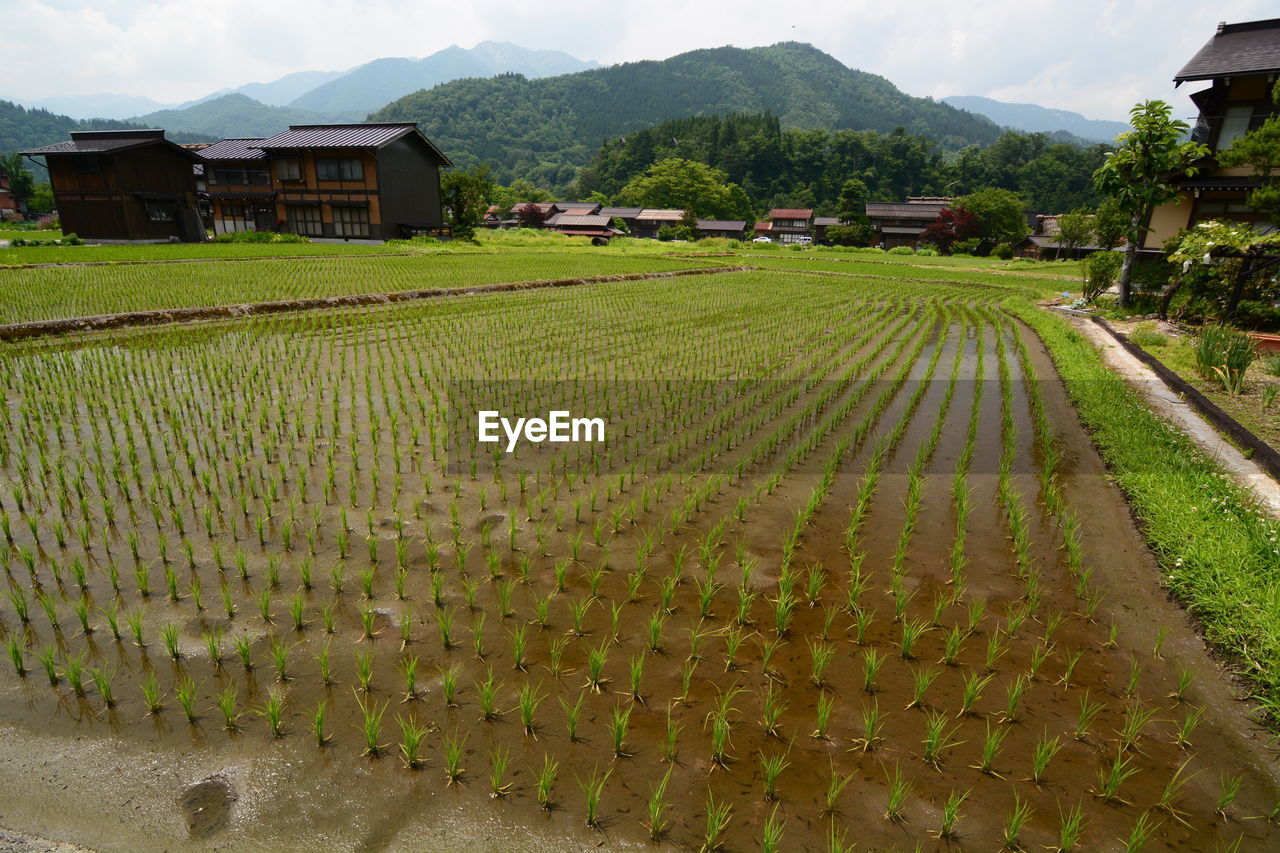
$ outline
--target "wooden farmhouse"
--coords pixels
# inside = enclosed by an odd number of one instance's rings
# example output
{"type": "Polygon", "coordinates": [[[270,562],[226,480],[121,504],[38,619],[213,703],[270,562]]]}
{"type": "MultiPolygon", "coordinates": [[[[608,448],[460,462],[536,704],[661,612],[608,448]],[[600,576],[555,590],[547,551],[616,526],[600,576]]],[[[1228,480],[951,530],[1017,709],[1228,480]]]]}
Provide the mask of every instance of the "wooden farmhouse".
{"type": "Polygon", "coordinates": [[[70,140],[21,152],[26,156],[45,158],[63,231],[91,240],[199,242],[206,237],[198,212],[194,171],[195,154],[167,140],[163,130],[72,131],[70,140]]]}

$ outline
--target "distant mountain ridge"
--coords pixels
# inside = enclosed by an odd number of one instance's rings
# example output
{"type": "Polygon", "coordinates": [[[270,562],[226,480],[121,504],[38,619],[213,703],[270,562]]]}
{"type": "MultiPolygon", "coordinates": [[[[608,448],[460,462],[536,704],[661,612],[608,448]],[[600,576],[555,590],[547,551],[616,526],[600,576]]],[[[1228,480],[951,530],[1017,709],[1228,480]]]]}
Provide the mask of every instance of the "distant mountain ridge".
{"type": "Polygon", "coordinates": [[[136,117],[132,121],[151,127],[158,127],[173,131],[195,133],[215,138],[269,136],[282,132],[292,124],[329,123],[352,118],[285,106],[269,106],[240,93],[224,95],[180,109],[163,110],[136,117]]]}
{"type": "Polygon", "coordinates": [[[523,176],[547,186],[566,186],[595,153],[601,141],[672,119],[701,115],[768,112],[778,117],[784,128],[874,130],[887,134],[900,127],[911,133],[926,135],[951,151],[970,144],[987,145],[1000,135],[1000,128],[987,118],[927,99],[908,96],[883,77],[846,67],[833,57],[808,44],[788,42],[748,49],[725,47],[692,51],[659,61],[641,61],[533,80],[517,75],[457,80],[403,97],[370,115],[373,121],[413,121],[460,166],[488,163],[501,181],[523,176]]]}
{"type": "Polygon", "coordinates": [[[1029,104],[1003,102],[980,96],[953,96],[942,99],[944,103],[982,115],[1002,126],[1026,132],[1039,132],[1052,134],[1057,131],[1063,131],[1088,142],[1113,142],[1118,134],[1128,131],[1130,127],[1123,122],[1087,118],[1078,113],[1029,104]]]}

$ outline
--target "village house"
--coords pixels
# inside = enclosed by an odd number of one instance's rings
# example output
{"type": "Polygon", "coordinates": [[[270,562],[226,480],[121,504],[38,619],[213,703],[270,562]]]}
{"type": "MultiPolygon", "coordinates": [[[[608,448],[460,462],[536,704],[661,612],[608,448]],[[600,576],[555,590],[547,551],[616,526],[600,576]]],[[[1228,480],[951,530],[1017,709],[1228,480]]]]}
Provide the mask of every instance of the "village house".
{"type": "Polygon", "coordinates": [[[790,209],[778,208],[770,211],[769,216],[771,227],[766,235],[778,242],[784,244],[803,242],[801,238],[813,239],[812,229],[813,209],[790,209]]]}
{"type": "Polygon", "coordinates": [[[695,226],[699,238],[723,238],[737,240],[745,240],[746,222],[741,220],[718,220],[698,219],[695,226]]]}
{"type": "Polygon", "coordinates": [[[266,152],[260,148],[261,138],[230,138],[201,149],[198,153],[204,164],[204,178],[215,236],[242,231],[274,230],[280,220],[275,206],[278,195],[272,180],[266,152]]]}
{"type": "Polygon", "coordinates": [[[635,221],[642,211],[642,209],[637,207],[603,207],[597,212],[601,215],[608,216],[611,220],[617,219],[624,225],[627,232],[634,234],[635,226],[635,221]]]}
{"type": "Polygon", "coordinates": [[[630,225],[632,237],[656,239],[662,226],[679,226],[685,219],[685,211],[678,209],[642,209],[630,225]]]}
{"type": "Polygon", "coordinates": [[[1271,230],[1274,226],[1265,215],[1250,209],[1245,203],[1245,194],[1261,185],[1249,167],[1220,168],[1215,154],[1229,148],[1234,141],[1261,124],[1277,110],[1270,94],[1280,71],[1280,18],[1234,24],[1220,24],[1216,32],[1173,78],[1176,85],[1198,81],[1210,84],[1189,97],[1200,111],[1191,138],[1209,147],[1211,153],[1199,162],[1195,176],[1181,179],[1178,201],[1160,206],[1153,213],[1141,249],[1157,251],[1179,231],[1203,220],[1222,219],[1250,223],[1261,230],[1271,230]]]}
{"type": "Polygon", "coordinates": [[[836,217],[815,217],[813,224],[814,232],[813,239],[816,244],[826,245],[830,244],[827,234],[827,228],[841,225],[840,220],[836,217]]]}
{"type": "Polygon", "coordinates": [[[193,166],[197,155],[167,140],[162,129],[134,129],[130,130],[72,131],[70,140],[21,152],[26,156],[45,158],[63,231],[91,240],[199,242],[207,236],[198,212],[193,166]]]}
{"type": "MultiPolygon", "coordinates": [[[[414,122],[290,126],[289,130],[243,147],[262,151],[269,176],[276,223],[286,231],[311,237],[389,239],[420,233],[443,233],[445,229],[440,190],[440,167],[453,165],[418,129],[414,122]]],[[[255,168],[246,165],[246,174],[227,174],[234,180],[263,177],[255,168]]],[[[229,192],[252,191],[251,185],[236,185],[229,192]]],[[[252,204],[267,200],[247,199],[252,204]]]]}
{"type": "Polygon", "coordinates": [[[868,202],[865,206],[865,211],[875,235],[875,243],[885,250],[905,246],[915,249],[919,248],[919,236],[929,224],[936,220],[943,209],[947,207],[952,199],[939,197],[908,197],[906,202],[868,202]]]}

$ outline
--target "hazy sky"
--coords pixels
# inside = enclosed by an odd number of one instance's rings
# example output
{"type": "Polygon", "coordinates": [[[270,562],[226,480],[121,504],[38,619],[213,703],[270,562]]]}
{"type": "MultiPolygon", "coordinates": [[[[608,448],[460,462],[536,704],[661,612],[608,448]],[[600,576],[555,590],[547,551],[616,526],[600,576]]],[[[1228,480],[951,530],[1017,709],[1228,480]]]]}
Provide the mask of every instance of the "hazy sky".
{"type": "Polygon", "coordinates": [[[692,49],[730,44],[746,48],[790,39],[812,43],[849,66],[885,76],[908,93],[922,96],[977,95],[1073,110],[1094,118],[1123,119],[1133,102],[1150,98],[1171,99],[1180,115],[1194,113],[1184,91],[1175,93],[1169,79],[1213,32],[1217,22],[1280,17],[1280,0],[982,0],[978,2],[918,0],[848,0],[826,3],[647,1],[641,3],[495,2],[359,0],[1,0],[0,56],[6,57],[0,97],[37,98],[107,92],[144,95],[166,103],[192,99],[221,88],[274,79],[292,71],[348,68],[382,56],[424,56],[455,43],[468,48],[483,40],[507,41],[531,48],[560,50],[603,63],[663,58],[692,49]]]}

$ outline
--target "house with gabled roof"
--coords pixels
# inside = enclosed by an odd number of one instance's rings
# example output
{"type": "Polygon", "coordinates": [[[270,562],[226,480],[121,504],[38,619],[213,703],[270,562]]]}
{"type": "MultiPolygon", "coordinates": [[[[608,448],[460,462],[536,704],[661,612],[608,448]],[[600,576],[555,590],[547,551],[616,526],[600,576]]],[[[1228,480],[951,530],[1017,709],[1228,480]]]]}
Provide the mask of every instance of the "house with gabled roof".
{"type": "Polygon", "coordinates": [[[940,197],[908,197],[905,202],[866,202],[865,211],[875,236],[876,243],[885,250],[905,246],[915,249],[919,247],[919,236],[931,222],[937,219],[942,210],[949,206],[951,199],[940,197]]]}
{"type": "Polygon", "coordinates": [[[631,225],[632,237],[656,239],[660,230],[664,226],[678,226],[684,221],[686,214],[684,210],[678,209],[642,209],[631,225]]]}
{"type": "Polygon", "coordinates": [[[206,233],[198,212],[194,168],[197,154],[167,140],[161,129],[73,131],[69,140],[23,151],[24,156],[43,159],[48,167],[51,184],[63,231],[91,240],[155,242],[173,241],[196,242],[206,239],[206,233]]]}
{"type": "Polygon", "coordinates": [[[270,172],[270,165],[265,151],[258,146],[262,138],[228,138],[201,149],[197,152],[204,165],[204,179],[215,235],[246,231],[273,230],[282,221],[277,212],[276,204],[278,193],[270,172]]]}
{"type": "Polygon", "coordinates": [[[1195,176],[1181,178],[1178,200],[1154,209],[1141,249],[1160,251],[1166,240],[1195,223],[1213,219],[1246,222],[1265,232],[1276,227],[1266,215],[1250,209],[1245,202],[1246,194],[1262,185],[1249,167],[1225,168],[1218,165],[1217,155],[1278,110],[1270,95],[1280,72],[1280,18],[1232,24],[1220,24],[1213,35],[1173,78],[1176,85],[1195,83],[1208,85],[1189,96],[1199,113],[1190,138],[1209,147],[1209,155],[1198,162],[1195,176]]]}
{"type": "Polygon", "coordinates": [[[812,222],[815,212],[811,209],[793,209],[777,208],[769,211],[769,218],[772,223],[771,229],[767,235],[779,243],[786,244],[804,242],[801,238],[812,239],[812,222]]]}
{"type": "Polygon", "coordinates": [[[439,234],[446,232],[440,192],[440,168],[453,164],[412,122],[294,125],[288,130],[245,147],[262,150],[270,174],[277,219],[285,231],[313,237],[388,239],[420,233],[439,234]]]}

